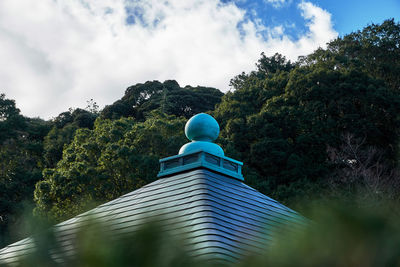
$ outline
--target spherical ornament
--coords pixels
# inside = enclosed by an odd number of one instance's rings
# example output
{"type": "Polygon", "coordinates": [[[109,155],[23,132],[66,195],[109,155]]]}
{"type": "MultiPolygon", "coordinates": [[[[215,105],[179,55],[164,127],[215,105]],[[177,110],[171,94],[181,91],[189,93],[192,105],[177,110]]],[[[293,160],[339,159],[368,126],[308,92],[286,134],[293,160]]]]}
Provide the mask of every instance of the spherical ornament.
{"type": "Polygon", "coordinates": [[[224,152],[222,148],[218,145],[214,143],[203,141],[193,141],[191,142],[186,144],[181,147],[179,151],[179,154],[185,154],[197,151],[202,151],[215,155],[220,156],[224,156],[224,152]]]}
{"type": "Polygon", "coordinates": [[[205,113],[201,113],[196,115],[189,119],[185,126],[185,133],[188,139],[192,141],[203,141],[210,142],[214,141],[218,137],[220,129],[218,123],[213,117],[205,113]]]}

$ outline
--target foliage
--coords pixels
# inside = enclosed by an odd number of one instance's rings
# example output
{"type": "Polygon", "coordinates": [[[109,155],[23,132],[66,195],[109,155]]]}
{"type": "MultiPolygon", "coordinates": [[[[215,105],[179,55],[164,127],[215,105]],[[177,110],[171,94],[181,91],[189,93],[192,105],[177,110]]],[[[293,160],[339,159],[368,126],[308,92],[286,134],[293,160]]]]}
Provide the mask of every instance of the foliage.
{"type": "Polygon", "coordinates": [[[353,135],[347,134],[342,136],[342,142],[339,148],[328,147],[327,151],[329,161],[334,168],[328,177],[328,182],[330,189],[330,194],[334,196],[339,194],[343,201],[348,199],[352,202],[362,205],[362,203],[373,201],[377,203],[386,200],[399,201],[400,181],[400,175],[399,168],[392,168],[385,159],[383,150],[372,146],[364,146],[365,140],[357,139],[353,135]],[[358,196],[358,199],[353,196],[358,196]]]}
{"type": "MultiPolygon", "coordinates": [[[[208,261],[192,257],[190,253],[190,247],[184,234],[174,234],[166,231],[166,225],[156,220],[148,221],[141,225],[133,232],[129,232],[122,234],[117,234],[106,224],[92,218],[83,224],[78,231],[73,239],[74,253],[69,250],[65,250],[65,245],[57,237],[57,233],[53,228],[37,227],[33,239],[37,248],[34,252],[23,257],[15,266],[95,266],[97,267],[102,266],[106,267],[113,266],[146,266],[150,267],[155,266],[194,266],[221,266],[220,262],[208,261]],[[57,259],[53,256],[57,254],[57,259]]],[[[39,221],[39,225],[43,225],[43,221],[39,221]]],[[[32,221],[38,224],[37,220],[32,221]]]]}
{"type": "Polygon", "coordinates": [[[55,167],[57,163],[62,157],[62,153],[64,146],[69,144],[73,139],[75,132],[78,128],[75,124],[71,123],[66,124],[61,130],[60,128],[53,126],[49,133],[45,136],[43,145],[44,149],[44,156],[45,166],[49,168],[55,167]]]}
{"type": "Polygon", "coordinates": [[[62,243],[58,243],[54,233],[51,228],[33,236],[38,248],[35,252],[23,259],[19,266],[149,266],[230,266],[234,267],[249,266],[385,266],[398,266],[400,262],[399,248],[400,244],[400,218],[395,203],[387,202],[379,206],[373,202],[369,202],[363,207],[358,207],[337,202],[324,202],[319,205],[311,205],[307,215],[312,219],[307,226],[296,231],[283,229],[276,234],[276,238],[265,251],[256,254],[248,253],[236,262],[231,263],[211,260],[205,261],[191,256],[190,248],[184,239],[188,236],[180,235],[172,235],[166,231],[164,225],[158,222],[146,222],[134,232],[116,236],[106,225],[93,221],[81,227],[76,236],[75,243],[75,253],[62,253],[62,243]],[[58,262],[52,257],[50,251],[58,253],[58,262]]]}
{"type": "Polygon", "coordinates": [[[53,119],[53,123],[54,125],[50,131],[45,138],[43,143],[44,149],[44,158],[45,166],[49,168],[53,168],[56,164],[62,157],[62,153],[64,146],[69,144],[72,140],[76,130],[81,128],[85,128],[92,129],[96,118],[97,117],[96,104],[92,103],[93,104],[88,104],[88,108],[93,111],[89,111],[77,108],[78,109],[71,109],[67,112],[63,112],[53,119]],[[90,108],[90,105],[95,106],[90,108]]]}
{"type": "Polygon", "coordinates": [[[50,127],[48,123],[40,119],[36,119],[26,118],[20,114],[19,110],[15,105],[15,101],[5,98],[5,94],[1,94],[0,97],[0,196],[0,246],[1,246],[22,236],[26,233],[18,231],[11,236],[9,231],[21,224],[21,212],[23,207],[28,203],[32,203],[35,183],[42,178],[41,171],[43,164],[42,154],[43,154],[42,142],[50,127]]]}
{"type": "Polygon", "coordinates": [[[348,68],[355,68],[361,70],[374,77],[384,80],[388,88],[392,89],[398,93],[400,90],[400,23],[394,21],[394,19],[386,20],[381,24],[373,24],[369,25],[362,30],[340,37],[329,43],[327,50],[321,49],[308,56],[301,59],[302,63],[311,65],[315,64],[327,66],[332,69],[348,68]]]}
{"type": "Polygon", "coordinates": [[[339,202],[329,202],[324,201],[322,205],[317,205],[310,210],[309,215],[314,219],[305,230],[294,232],[288,231],[289,236],[283,236],[263,255],[250,257],[243,261],[239,266],[398,266],[400,262],[400,256],[398,249],[400,242],[400,219],[397,204],[389,202],[380,205],[367,201],[365,207],[357,207],[339,202]]]}
{"type": "MultiPolygon", "coordinates": [[[[269,58],[262,55],[257,65],[257,70],[247,74],[243,73],[232,79],[231,84],[236,90],[225,95],[213,114],[221,122],[223,143],[229,147],[229,152],[239,156],[248,166],[245,175],[251,174],[251,185],[265,193],[291,205],[297,202],[298,197],[312,196],[329,190],[325,177],[331,170],[327,155],[327,147],[339,148],[342,134],[351,134],[364,140],[363,147],[374,147],[384,151],[383,159],[393,168],[396,158],[400,122],[399,118],[400,94],[392,90],[394,85],[380,79],[379,75],[371,75],[366,71],[365,66],[347,65],[338,66],[339,62],[334,58],[327,62],[325,53],[330,54],[330,50],[319,50],[297,64],[292,64],[282,56],[277,54],[269,58]],[[320,57],[322,52],[325,57],[320,57]]],[[[329,44],[330,47],[342,44],[336,40],[329,44]]]]}
{"type": "Polygon", "coordinates": [[[159,158],[175,154],[184,141],[183,129],[185,120],[157,113],[152,113],[145,122],[138,122],[132,118],[123,118],[116,120],[100,119],[96,120],[93,130],[84,128],[77,130],[73,141],[64,150],[62,160],[58,162],[56,168],[48,168],[43,171],[44,179],[36,185],[35,198],[37,205],[36,212],[58,220],[71,216],[83,211],[88,203],[96,203],[113,199],[127,192],[138,188],[156,179],[159,166],[158,162],[159,158]]]}
{"type": "Polygon", "coordinates": [[[124,96],[113,104],[105,107],[101,113],[102,118],[117,119],[121,117],[133,117],[141,121],[145,120],[145,115],[153,110],[158,110],[169,115],[182,116],[189,118],[198,113],[213,110],[215,105],[219,103],[223,94],[217,89],[209,87],[203,87],[199,86],[195,87],[188,86],[181,88],[177,82],[173,80],[168,80],[163,83],[157,81],[147,82],[143,84],[137,84],[126,89],[124,96]]]}
{"type": "Polygon", "coordinates": [[[0,131],[1,135],[0,136],[0,143],[2,143],[8,139],[13,138],[19,134],[19,131],[23,130],[26,127],[24,117],[20,114],[20,110],[16,106],[14,100],[6,99],[4,94],[0,94],[0,131]]]}

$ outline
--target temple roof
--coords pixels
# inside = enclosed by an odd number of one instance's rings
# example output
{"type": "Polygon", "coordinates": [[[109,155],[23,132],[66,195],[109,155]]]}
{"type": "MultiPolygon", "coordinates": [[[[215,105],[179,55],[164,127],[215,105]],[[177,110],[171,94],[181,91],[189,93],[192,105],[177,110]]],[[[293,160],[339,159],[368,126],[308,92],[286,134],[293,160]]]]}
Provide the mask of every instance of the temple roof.
{"type": "MultiPolygon", "coordinates": [[[[202,168],[160,179],[141,188],[66,221],[56,225],[55,229],[58,237],[62,241],[65,251],[73,250],[72,240],[81,223],[94,216],[109,224],[116,235],[134,231],[150,218],[158,216],[163,216],[190,237],[190,242],[193,246],[193,256],[206,256],[211,253],[213,257],[226,259],[230,261],[238,259],[249,251],[255,252],[265,249],[281,229],[289,225],[295,227],[304,224],[304,219],[299,214],[238,180],[202,168]]],[[[0,263],[16,261],[19,257],[30,253],[34,247],[32,238],[28,238],[3,248],[0,252],[0,263]]]]}

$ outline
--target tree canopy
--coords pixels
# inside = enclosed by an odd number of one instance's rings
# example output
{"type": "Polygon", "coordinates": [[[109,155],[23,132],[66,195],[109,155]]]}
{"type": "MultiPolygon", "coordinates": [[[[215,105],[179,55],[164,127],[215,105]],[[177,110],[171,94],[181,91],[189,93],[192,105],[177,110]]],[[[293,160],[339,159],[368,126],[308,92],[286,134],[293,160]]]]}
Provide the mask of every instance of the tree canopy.
{"type": "Polygon", "coordinates": [[[158,159],[175,154],[179,149],[185,139],[183,132],[185,121],[184,119],[153,112],[144,122],[138,122],[132,118],[121,118],[117,120],[97,119],[93,130],[82,128],[77,131],[72,142],[64,148],[63,156],[55,168],[50,168],[43,171],[44,178],[36,185],[35,198],[37,205],[36,211],[51,218],[60,219],[82,212],[86,208],[91,205],[118,197],[122,194],[131,191],[155,180],[159,168],[158,159]]]}
{"type": "Polygon", "coordinates": [[[382,154],[389,169],[396,165],[396,156],[399,152],[399,115],[400,102],[397,80],[400,61],[396,60],[399,56],[400,25],[389,19],[380,25],[371,25],[362,30],[335,40],[329,43],[327,49],[320,49],[294,63],[286,60],[284,56],[277,54],[267,58],[263,53],[256,65],[257,69],[247,74],[243,73],[230,80],[233,91],[226,94],[213,113],[221,123],[223,142],[233,155],[237,155],[248,166],[246,170],[252,185],[263,192],[289,204],[296,201],[290,200],[323,192],[322,188],[327,187],[326,175],[331,172],[332,165],[327,156],[327,148],[340,148],[343,144],[342,136],[349,134],[362,141],[364,147],[371,147],[384,151],[382,154]]]}
{"type": "Polygon", "coordinates": [[[215,88],[198,86],[196,87],[186,86],[182,89],[175,80],[168,80],[163,83],[157,81],[147,82],[143,84],[137,84],[126,89],[125,94],[122,98],[111,105],[105,107],[101,113],[102,118],[113,119],[123,117],[133,117],[140,121],[145,120],[146,114],[156,109],[168,115],[182,116],[188,118],[198,113],[213,110],[215,105],[220,102],[223,94],[215,88]]]}
{"type": "Polygon", "coordinates": [[[0,244],[5,244],[25,234],[18,229],[22,222],[21,219],[25,205],[33,204],[33,193],[36,182],[42,180],[43,154],[43,147],[42,140],[49,130],[50,124],[40,119],[27,118],[21,115],[19,110],[16,106],[14,100],[7,99],[3,93],[0,96],[0,244]],[[13,237],[11,234],[12,227],[15,232],[13,237]]]}

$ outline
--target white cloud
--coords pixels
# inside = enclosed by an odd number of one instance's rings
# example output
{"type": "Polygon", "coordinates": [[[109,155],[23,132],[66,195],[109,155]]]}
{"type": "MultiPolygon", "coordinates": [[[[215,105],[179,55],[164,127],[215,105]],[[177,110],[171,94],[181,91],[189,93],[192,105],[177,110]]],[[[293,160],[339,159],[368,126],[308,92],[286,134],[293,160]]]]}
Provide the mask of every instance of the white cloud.
{"type": "Polygon", "coordinates": [[[129,2],[122,0],[37,0],[1,0],[0,5],[0,56],[2,60],[0,67],[0,90],[5,91],[8,98],[15,98],[24,115],[49,118],[71,107],[84,107],[87,100],[93,98],[101,105],[110,104],[122,96],[126,87],[135,83],[156,80],[176,79],[181,85],[197,85],[214,86],[226,92],[230,79],[243,71],[251,71],[261,52],[265,51],[267,55],[279,52],[294,60],[300,55],[307,54],[336,36],[336,32],[332,29],[330,14],[308,2],[302,2],[299,6],[303,16],[308,22],[309,31],[298,40],[291,40],[285,33],[284,27],[280,26],[270,29],[265,25],[246,20],[244,11],[232,4],[222,4],[217,0],[173,0],[169,1],[143,0],[129,2]],[[136,24],[125,24],[128,16],[130,20],[139,13],[143,15],[135,18],[136,24]],[[266,30],[270,33],[265,37],[259,33],[266,30]]]}
{"type": "Polygon", "coordinates": [[[286,56],[290,59],[294,60],[301,55],[306,55],[312,52],[319,47],[326,47],[327,42],[337,37],[338,33],[333,28],[330,13],[315,5],[310,2],[302,1],[298,6],[301,12],[302,17],[306,20],[307,32],[297,40],[293,41],[288,35],[285,35],[284,26],[277,26],[268,30],[268,37],[266,43],[266,49],[264,49],[267,55],[276,52],[280,53],[286,56]]]}
{"type": "Polygon", "coordinates": [[[278,8],[279,8],[285,5],[286,3],[287,5],[290,0],[263,0],[267,3],[272,4],[273,7],[278,8]]]}

